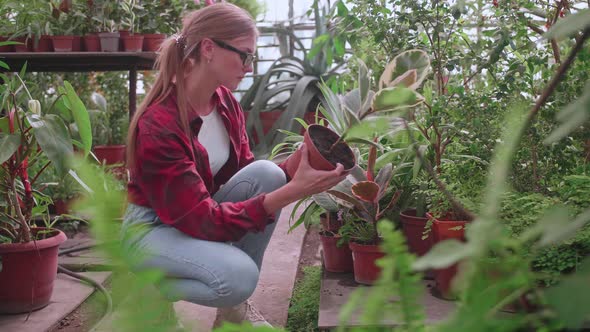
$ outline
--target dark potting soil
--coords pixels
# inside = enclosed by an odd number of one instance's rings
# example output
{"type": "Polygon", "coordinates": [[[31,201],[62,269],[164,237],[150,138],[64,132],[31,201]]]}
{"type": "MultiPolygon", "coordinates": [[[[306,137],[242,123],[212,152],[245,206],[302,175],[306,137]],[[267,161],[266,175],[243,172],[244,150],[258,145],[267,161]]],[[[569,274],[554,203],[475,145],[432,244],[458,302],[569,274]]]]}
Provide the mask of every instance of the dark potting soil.
{"type": "Polygon", "coordinates": [[[336,146],[332,147],[333,144],[338,140],[338,136],[332,135],[332,133],[327,131],[315,131],[310,133],[310,137],[315,146],[325,159],[334,165],[338,163],[342,164],[346,170],[353,168],[354,166],[354,157],[351,151],[344,142],[339,142],[336,146]]]}

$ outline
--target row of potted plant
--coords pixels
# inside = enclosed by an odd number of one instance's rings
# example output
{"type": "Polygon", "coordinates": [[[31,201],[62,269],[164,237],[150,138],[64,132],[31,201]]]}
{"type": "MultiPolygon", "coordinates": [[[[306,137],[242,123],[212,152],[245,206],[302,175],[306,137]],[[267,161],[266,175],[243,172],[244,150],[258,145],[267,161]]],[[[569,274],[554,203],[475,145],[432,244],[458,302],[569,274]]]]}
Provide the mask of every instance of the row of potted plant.
{"type": "MultiPolygon", "coordinates": [[[[371,284],[378,279],[380,270],[375,261],[385,255],[379,247],[380,241],[377,224],[381,220],[395,218],[394,212],[399,210],[397,204],[404,188],[390,188],[394,174],[394,165],[390,163],[381,164],[376,172],[378,161],[377,151],[380,147],[375,138],[380,134],[385,134],[404,129],[404,122],[397,118],[423,102],[424,98],[416,92],[428,75],[430,68],[429,56],[424,52],[417,49],[401,53],[393,59],[382,74],[377,92],[370,89],[369,69],[360,61],[358,87],[342,96],[337,95],[325,85],[319,85],[327,102],[319,108],[322,118],[319,125],[309,125],[303,137],[291,132],[287,139],[273,150],[273,157],[291,155],[286,162],[287,171],[292,177],[300,159],[298,144],[305,140],[310,156],[310,162],[314,168],[327,170],[335,168],[336,163],[342,163],[350,174],[347,179],[328,191],[311,197],[312,202],[293,227],[297,226],[316,211],[323,209],[321,237],[323,249],[323,259],[325,270],[333,272],[353,272],[357,283],[371,284]],[[369,145],[369,149],[363,161],[358,148],[352,148],[346,143],[369,145]],[[362,161],[366,166],[365,171],[358,166],[362,161]],[[330,130],[320,124],[329,125],[330,130]]],[[[464,236],[464,226],[469,221],[453,220],[451,213],[441,216],[434,216],[415,206],[400,212],[401,225],[411,252],[420,255],[427,253],[433,244],[452,238],[462,240],[464,236]]],[[[456,266],[434,271],[437,291],[444,297],[451,298],[450,283],[456,270],[456,266]]]]}
{"type": "Polygon", "coordinates": [[[141,0],[107,1],[79,1],[64,0],[59,3],[55,1],[45,2],[32,6],[25,5],[17,2],[9,4],[0,9],[0,15],[6,23],[0,30],[0,39],[18,41],[19,45],[6,45],[0,48],[0,52],[28,52],[32,51],[43,52],[66,52],[73,51],[104,52],[127,51],[137,52],[142,51],[156,51],[166,35],[175,30],[175,20],[171,16],[171,9],[153,13],[152,9],[161,9],[160,1],[141,0]]]}

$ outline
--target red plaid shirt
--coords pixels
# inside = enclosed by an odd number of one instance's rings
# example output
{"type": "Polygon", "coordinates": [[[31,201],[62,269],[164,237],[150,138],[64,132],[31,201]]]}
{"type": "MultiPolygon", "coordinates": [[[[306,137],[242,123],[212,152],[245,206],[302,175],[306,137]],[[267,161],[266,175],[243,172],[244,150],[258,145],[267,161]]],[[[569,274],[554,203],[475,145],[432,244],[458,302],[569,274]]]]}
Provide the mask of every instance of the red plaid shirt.
{"type": "Polygon", "coordinates": [[[218,112],[222,118],[230,138],[230,155],[228,161],[213,178],[206,150],[198,141],[198,133],[202,124],[201,118],[196,115],[190,116],[189,121],[192,132],[192,145],[194,149],[195,159],[192,153],[189,139],[183,131],[179,120],[175,92],[159,104],[149,106],[139,121],[137,128],[136,159],[136,167],[132,170],[128,189],[129,201],[135,204],[153,208],[163,223],[170,225],[193,237],[213,241],[236,241],[248,232],[262,231],[267,224],[274,222],[274,215],[268,215],[263,206],[265,194],[240,202],[232,203],[228,202],[218,203],[210,197],[239,170],[253,161],[254,157],[250,149],[241,107],[227,88],[219,87],[214,95],[218,112]]]}

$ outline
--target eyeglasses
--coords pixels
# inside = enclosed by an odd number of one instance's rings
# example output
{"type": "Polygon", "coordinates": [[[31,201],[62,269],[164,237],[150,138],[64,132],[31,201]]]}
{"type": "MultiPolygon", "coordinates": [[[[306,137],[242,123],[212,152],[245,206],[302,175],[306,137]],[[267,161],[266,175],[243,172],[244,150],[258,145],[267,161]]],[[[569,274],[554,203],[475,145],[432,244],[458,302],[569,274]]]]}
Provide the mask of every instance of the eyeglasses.
{"type": "Polygon", "coordinates": [[[256,56],[254,54],[242,51],[222,41],[216,39],[212,39],[212,41],[220,47],[238,54],[242,60],[244,66],[249,66],[256,60],[256,56]]]}

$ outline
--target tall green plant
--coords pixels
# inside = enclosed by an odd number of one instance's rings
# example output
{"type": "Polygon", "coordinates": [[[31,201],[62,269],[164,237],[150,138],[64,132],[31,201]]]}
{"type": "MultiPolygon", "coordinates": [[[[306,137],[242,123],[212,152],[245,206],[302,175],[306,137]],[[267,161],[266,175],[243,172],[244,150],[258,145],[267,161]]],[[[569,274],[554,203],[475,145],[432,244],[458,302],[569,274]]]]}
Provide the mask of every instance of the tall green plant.
{"type": "Polygon", "coordinates": [[[53,106],[63,113],[64,117],[52,113],[53,109],[43,110],[40,102],[31,96],[25,83],[21,78],[25,71],[24,67],[20,74],[11,76],[0,74],[5,83],[0,88],[1,103],[0,108],[7,110],[6,116],[0,118],[0,200],[2,204],[0,212],[0,228],[2,232],[1,242],[28,242],[32,240],[30,225],[34,216],[45,212],[46,206],[38,206],[34,197],[34,190],[37,178],[51,164],[62,177],[70,170],[70,162],[75,146],[81,150],[85,157],[89,152],[92,144],[92,140],[89,117],[85,107],[67,80],[58,90],[59,94],[53,106]],[[41,160],[40,155],[44,155],[50,160],[31,178],[28,173],[28,168],[41,160]],[[79,140],[73,138],[63,118],[72,119],[78,130],[79,140]]]}

